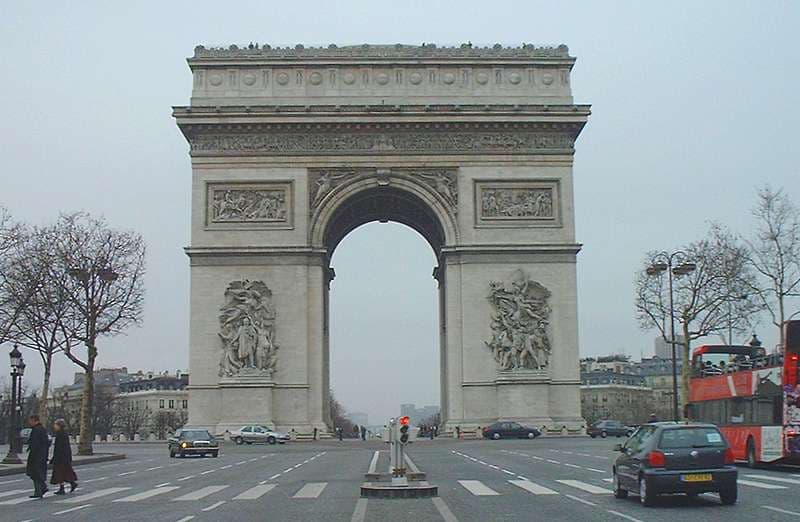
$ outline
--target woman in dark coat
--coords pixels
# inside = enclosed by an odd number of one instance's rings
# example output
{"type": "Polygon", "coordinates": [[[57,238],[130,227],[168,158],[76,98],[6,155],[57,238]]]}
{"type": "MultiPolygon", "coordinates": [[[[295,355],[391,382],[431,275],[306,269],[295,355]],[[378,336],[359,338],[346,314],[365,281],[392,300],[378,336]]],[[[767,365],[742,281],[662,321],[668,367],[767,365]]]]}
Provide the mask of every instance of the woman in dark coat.
{"type": "Polygon", "coordinates": [[[50,483],[54,485],[59,485],[59,490],[54,494],[59,495],[65,495],[64,482],[70,482],[70,492],[73,492],[77,486],[77,477],[72,467],[72,457],[69,437],[66,431],[66,422],[62,419],[57,419],[54,424],[54,428],[55,438],[53,456],[51,461],[53,470],[50,483]]]}

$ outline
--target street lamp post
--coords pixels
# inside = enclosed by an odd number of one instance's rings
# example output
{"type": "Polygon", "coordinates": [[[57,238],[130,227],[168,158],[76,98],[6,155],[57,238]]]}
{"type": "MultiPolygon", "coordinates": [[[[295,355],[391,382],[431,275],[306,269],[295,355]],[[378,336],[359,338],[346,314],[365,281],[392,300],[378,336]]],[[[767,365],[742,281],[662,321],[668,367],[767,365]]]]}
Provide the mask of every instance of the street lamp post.
{"type": "Polygon", "coordinates": [[[659,276],[666,271],[668,278],[668,282],[670,317],[670,340],[672,361],[673,395],[673,420],[678,421],[679,417],[678,385],[677,374],[677,363],[674,309],[674,297],[673,280],[675,276],[681,276],[690,273],[696,269],[696,263],[689,261],[688,255],[682,251],[678,251],[671,253],[665,252],[661,252],[655,255],[646,270],[647,275],[652,276],[659,276]]]}
{"type": "Polygon", "coordinates": [[[20,426],[20,418],[19,399],[21,395],[22,381],[25,366],[22,355],[17,346],[15,345],[10,353],[11,375],[12,380],[11,393],[9,435],[9,447],[8,452],[2,462],[4,464],[21,464],[22,462],[18,455],[21,451],[20,426]]]}

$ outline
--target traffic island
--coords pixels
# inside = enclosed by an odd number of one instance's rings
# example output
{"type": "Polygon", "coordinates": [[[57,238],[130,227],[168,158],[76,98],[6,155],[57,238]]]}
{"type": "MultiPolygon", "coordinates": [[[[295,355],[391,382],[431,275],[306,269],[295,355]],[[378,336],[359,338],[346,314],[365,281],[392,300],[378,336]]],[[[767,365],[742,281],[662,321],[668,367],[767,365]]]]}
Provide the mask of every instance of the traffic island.
{"type": "Polygon", "coordinates": [[[425,481],[408,481],[408,485],[404,486],[394,486],[389,483],[378,483],[366,482],[362,484],[360,497],[365,498],[429,498],[438,496],[438,487],[425,481]]]}

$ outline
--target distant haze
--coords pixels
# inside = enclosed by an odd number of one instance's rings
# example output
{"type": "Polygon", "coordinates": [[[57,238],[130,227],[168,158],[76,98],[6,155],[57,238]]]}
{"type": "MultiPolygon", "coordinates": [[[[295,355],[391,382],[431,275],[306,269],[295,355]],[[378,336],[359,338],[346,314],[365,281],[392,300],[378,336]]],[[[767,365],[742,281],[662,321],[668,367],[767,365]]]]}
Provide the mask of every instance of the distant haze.
{"type": "MultiPolygon", "coordinates": [[[[147,301],[144,327],[101,344],[100,365],[175,371],[188,363],[188,261],[181,249],[189,242],[190,163],[186,143],[170,116],[171,106],[188,104],[192,82],[185,60],[197,45],[268,43],[274,45],[387,43],[490,44],[567,44],[578,60],[571,80],[576,102],[593,104],[593,115],[575,147],[575,196],[578,240],[586,245],[578,259],[581,351],[584,356],[623,351],[635,355],[652,353],[654,332],[640,332],[633,318],[632,277],[646,250],[671,248],[699,237],[712,219],[746,231],[755,187],[766,182],[783,187],[799,201],[797,147],[800,3],[796,2],[560,2],[411,1],[195,2],[5,2],[0,20],[0,98],[4,103],[0,127],[0,201],[20,219],[44,224],[60,211],[83,209],[106,216],[114,226],[142,231],[148,243],[147,301]]],[[[432,252],[422,238],[400,225],[372,224],[353,232],[340,246],[333,259],[338,276],[331,287],[332,385],[348,409],[369,413],[372,423],[397,412],[401,402],[438,403],[437,305],[432,252]],[[389,385],[398,374],[408,383],[402,397],[389,385]]],[[[62,359],[56,365],[55,383],[68,382],[75,368],[62,359]]],[[[31,384],[41,373],[34,354],[26,351],[31,384]]],[[[768,346],[777,342],[773,328],[765,324],[757,329],[768,346]]]]}

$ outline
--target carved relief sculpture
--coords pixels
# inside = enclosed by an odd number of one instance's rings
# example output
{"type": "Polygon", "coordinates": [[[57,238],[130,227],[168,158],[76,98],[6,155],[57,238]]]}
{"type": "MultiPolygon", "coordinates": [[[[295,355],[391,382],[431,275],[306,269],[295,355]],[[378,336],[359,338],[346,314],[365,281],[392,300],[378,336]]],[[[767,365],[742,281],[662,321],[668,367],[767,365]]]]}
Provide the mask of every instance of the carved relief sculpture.
{"type": "Polygon", "coordinates": [[[423,170],[413,171],[412,175],[418,177],[424,181],[439,194],[453,211],[457,211],[458,205],[458,190],[456,178],[456,171],[453,169],[425,169],[423,170]]]}
{"type": "Polygon", "coordinates": [[[255,223],[286,222],[288,213],[287,198],[287,191],[285,187],[273,188],[249,188],[211,187],[209,191],[209,223],[255,223]]]}
{"type": "Polygon", "coordinates": [[[225,305],[221,308],[219,337],[222,345],[222,353],[219,372],[220,377],[253,376],[270,377],[274,371],[277,360],[278,347],[275,342],[275,323],[276,313],[272,303],[272,291],[261,281],[245,280],[231,282],[225,292],[225,305]]]}
{"type": "Polygon", "coordinates": [[[551,349],[550,339],[548,335],[551,309],[548,303],[551,292],[539,283],[528,278],[524,271],[518,270],[512,274],[511,283],[490,282],[490,292],[488,297],[494,312],[491,318],[492,339],[485,343],[492,352],[500,371],[533,370],[541,370],[548,366],[551,349]]]}
{"type": "Polygon", "coordinates": [[[481,191],[481,218],[554,218],[553,195],[553,188],[505,188],[483,187],[481,191]]]}
{"type": "Polygon", "coordinates": [[[309,187],[309,209],[312,212],[319,206],[326,196],[332,192],[346,177],[354,177],[358,174],[354,170],[348,169],[332,169],[330,170],[313,170],[309,171],[310,178],[309,187]]]}

